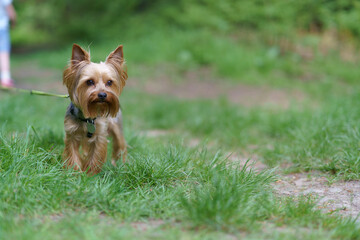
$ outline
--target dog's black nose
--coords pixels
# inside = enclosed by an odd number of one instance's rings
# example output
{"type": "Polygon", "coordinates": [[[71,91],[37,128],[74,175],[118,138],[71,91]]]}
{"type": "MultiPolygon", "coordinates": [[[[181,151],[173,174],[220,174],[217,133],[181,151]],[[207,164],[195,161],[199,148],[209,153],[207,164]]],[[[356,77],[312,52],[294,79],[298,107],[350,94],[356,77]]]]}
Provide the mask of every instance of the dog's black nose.
{"type": "Polygon", "coordinates": [[[100,92],[99,94],[98,92],[98,96],[100,100],[104,100],[107,96],[108,95],[104,92],[100,92]]]}

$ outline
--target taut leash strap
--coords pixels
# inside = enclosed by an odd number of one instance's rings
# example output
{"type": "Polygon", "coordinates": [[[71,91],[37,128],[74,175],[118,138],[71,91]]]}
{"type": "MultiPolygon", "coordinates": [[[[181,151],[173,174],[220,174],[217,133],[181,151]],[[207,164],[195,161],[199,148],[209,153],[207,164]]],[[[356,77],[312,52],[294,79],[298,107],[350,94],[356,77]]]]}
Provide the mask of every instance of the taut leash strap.
{"type": "Polygon", "coordinates": [[[62,98],[69,98],[69,95],[65,95],[49,93],[41,91],[34,90],[30,90],[17,88],[8,87],[0,86],[0,90],[11,92],[17,92],[26,93],[30,93],[32,95],[49,96],[57,97],[62,98]]]}

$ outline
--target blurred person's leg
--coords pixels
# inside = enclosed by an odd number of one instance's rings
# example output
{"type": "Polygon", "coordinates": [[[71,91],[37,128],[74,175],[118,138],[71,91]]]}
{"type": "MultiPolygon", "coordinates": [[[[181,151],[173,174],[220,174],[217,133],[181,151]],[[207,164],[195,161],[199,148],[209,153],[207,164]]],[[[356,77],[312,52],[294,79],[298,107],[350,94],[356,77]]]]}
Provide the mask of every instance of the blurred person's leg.
{"type": "Polygon", "coordinates": [[[0,71],[1,85],[4,86],[11,87],[14,85],[12,79],[11,80],[10,65],[10,40],[9,33],[8,29],[3,29],[1,30],[0,31],[0,71]]]}
{"type": "Polygon", "coordinates": [[[12,86],[13,84],[12,79],[11,81],[10,66],[10,58],[9,53],[5,52],[0,52],[0,62],[1,80],[1,84],[5,86],[12,86]]]}

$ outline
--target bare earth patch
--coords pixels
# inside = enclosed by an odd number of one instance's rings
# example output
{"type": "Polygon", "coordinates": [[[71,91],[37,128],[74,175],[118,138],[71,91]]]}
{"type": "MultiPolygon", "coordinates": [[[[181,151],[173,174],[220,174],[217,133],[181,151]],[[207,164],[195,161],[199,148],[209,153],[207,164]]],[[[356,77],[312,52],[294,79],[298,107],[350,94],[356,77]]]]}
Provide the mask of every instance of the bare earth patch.
{"type": "Polygon", "coordinates": [[[62,73],[60,70],[48,69],[41,68],[35,63],[31,62],[27,62],[27,63],[17,67],[13,69],[12,73],[14,80],[15,78],[15,83],[16,87],[20,88],[36,90],[47,91],[53,91],[60,94],[66,94],[66,88],[62,84],[62,73]]]}
{"type": "MultiPolygon", "coordinates": [[[[296,196],[309,195],[316,198],[318,208],[330,213],[336,212],[342,215],[354,217],[357,217],[360,212],[360,181],[340,181],[333,183],[329,183],[327,177],[315,172],[309,173],[302,173],[286,174],[286,175],[279,173],[279,180],[278,180],[272,184],[277,194],[284,196],[296,196]]],[[[269,169],[266,165],[259,161],[257,156],[248,154],[229,153],[228,158],[229,161],[239,163],[241,167],[246,164],[251,167],[251,169],[258,172],[269,169]]]]}
{"type": "Polygon", "coordinates": [[[304,94],[299,91],[288,91],[262,86],[254,86],[237,83],[229,83],[229,81],[225,79],[216,79],[211,75],[207,69],[201,69],[196,71],[190,71],[184,74],[183,78],[177,82],[173,80],[168,76],[164,75],[160,75],[156,77],[150,77],[147,79],[129,79],[127,83],[130,87],[136,88],[151,94],[157,95],[174,96],[181,99],[216,99],[223,97],[233,103],[240,104],[247,107],[268,105],[283,108],[287,108],[293,101],[298,102],[304,99],[304,94]]]}
{"type": "Polygon", "coordinates": [[[130,225],[135,229],[139,231],[146,231],[152,228],[157,228],[165,224],[166,223],[162,220],[158,219],[152,219],[145,222],[139,222],[141,221],[136,222],[132,222],[130,225]]]}
{"type": "Polygon", "coordinates": [[[156,137],[165,136],[175,132],[175,131],[166,130],[160,129],[154,129],[152,130],[148,130],[139,132],[139,136],[152,137],[156,137]]]}
{"type": "Polygon", "coordinates": [[[356,217],[360,212],[360,181],[349,181],[347,182],[341,181],[330,184],[329,183],[326,177],[320,175],[315,172],[311,173],[301,173],[285,175],[280,177],[281,179],[275,182],[273,185],[277,193],[281,195],[291,196],[310,195],[314,196],[318,198],[318,207],[330,213],[335,212],[348,216],[356,217]]]}
{"type": "Polygon", "coordinates": [[[246,153],[239,154],[235,152],[228,152],[226,155],[228,160],[233,163],[239,164],[240,166],[241,167],[246,166],[245,165],[249,167],[253,170],[259,172],[257,171],[262,171],[268,169],[267,165],[263,164],[258,158],[256,155],[254,155],[246,153]]]}

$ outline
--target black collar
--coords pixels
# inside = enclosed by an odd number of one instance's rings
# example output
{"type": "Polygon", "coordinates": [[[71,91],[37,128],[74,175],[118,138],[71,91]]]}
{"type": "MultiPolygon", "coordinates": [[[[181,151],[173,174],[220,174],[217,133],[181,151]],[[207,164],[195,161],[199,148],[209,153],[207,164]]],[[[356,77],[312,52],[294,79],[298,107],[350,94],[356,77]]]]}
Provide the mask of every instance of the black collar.
{"type": "Polygon", "coordinates": [[[91,138],[95,132],[96,128],[95,122],[96,118],[84,118],[82,111],[78,108],[71,102],[70,105],[70,114],[75,117],[75,118],[79,120],[87,123],[87,131],[88,129],[87,136],[89,138],[91,138]]]}

